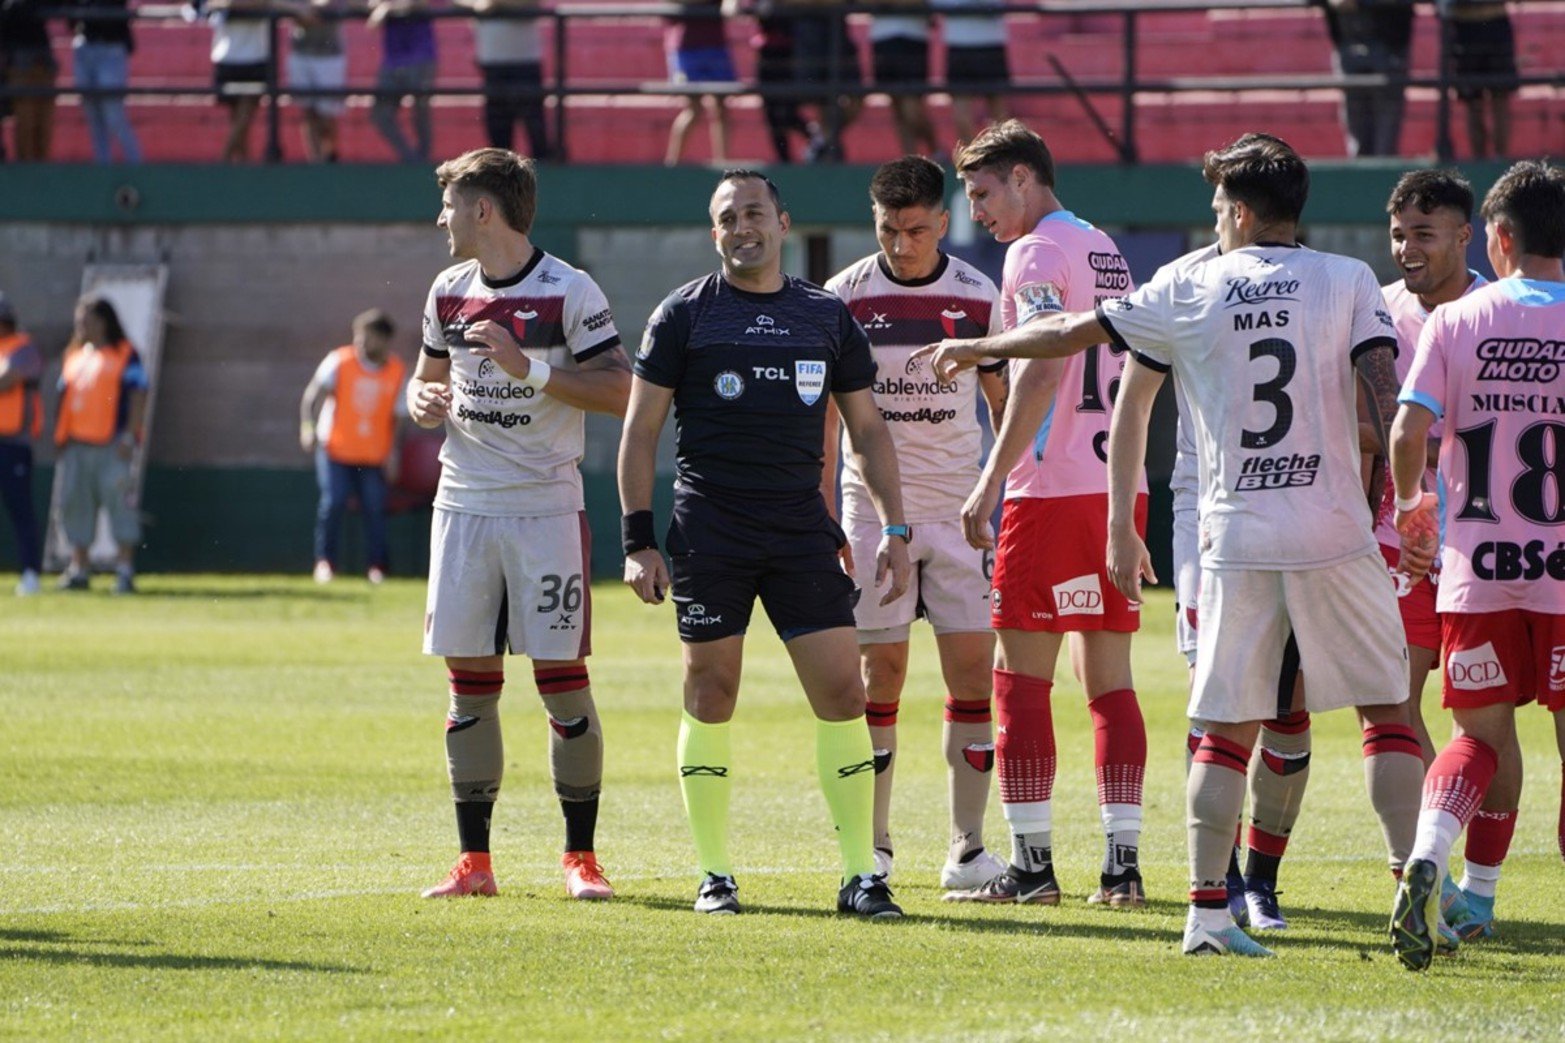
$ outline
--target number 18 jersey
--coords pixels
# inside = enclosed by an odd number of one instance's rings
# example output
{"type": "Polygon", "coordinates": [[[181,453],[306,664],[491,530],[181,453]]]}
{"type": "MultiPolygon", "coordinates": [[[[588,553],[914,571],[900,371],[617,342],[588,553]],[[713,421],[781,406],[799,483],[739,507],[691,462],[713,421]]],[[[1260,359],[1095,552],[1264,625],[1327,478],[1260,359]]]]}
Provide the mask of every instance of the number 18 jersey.
{"type": "Polygon", "coordinates": [[[1098,317],[1120,346],[1132,351],[1138,363],[1175,374],[1189,404],[1199,462],[1202,567],[1292,571],[1325,567],[1376,551],[1370,512],[1360,481],[1354,358],[1379,345],[1396,349],[1395,331],[1372,271],[1362,262],[1293,245],[1255,244],[1224,254],[1212,246],[1171,262],[1132,295],[1098,306],[1098,317]]]}

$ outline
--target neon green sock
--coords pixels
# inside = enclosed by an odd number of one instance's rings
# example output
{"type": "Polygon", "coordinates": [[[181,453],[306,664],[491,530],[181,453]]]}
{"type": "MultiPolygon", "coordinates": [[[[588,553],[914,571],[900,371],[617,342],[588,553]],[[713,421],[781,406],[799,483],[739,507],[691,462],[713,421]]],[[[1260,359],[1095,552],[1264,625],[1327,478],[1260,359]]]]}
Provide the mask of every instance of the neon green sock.
{"type": "Polygon", "coordinates": [[[874,789],[875,785],[874,760],[866,719],[861,717],[849,721],[833,722],[816,719],[818,775],[836,828],[846,877],[874,873],[873,839],[874,789]]]}
{"type": "Polygon", "coordinates": [[[727,848],[728,820],[731,788],[730,771],[731,759],[730,724],[704,724],[686,712],[682,716],[677,747],[681,791],[697,854],[699,867],[703,873],[733,876],[727,848]]]}

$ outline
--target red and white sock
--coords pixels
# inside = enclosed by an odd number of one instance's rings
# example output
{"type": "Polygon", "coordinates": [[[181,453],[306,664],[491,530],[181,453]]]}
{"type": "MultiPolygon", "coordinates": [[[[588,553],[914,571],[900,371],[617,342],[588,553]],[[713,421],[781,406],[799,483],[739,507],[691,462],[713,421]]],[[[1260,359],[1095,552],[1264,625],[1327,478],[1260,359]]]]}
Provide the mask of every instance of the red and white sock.
{"type": "Polygon", "coordinates": [[[1465,850],[1466,867],[1461,884],[1463,890],[1484,897],[1494,897],[1502,868],[1512,841],[1517,819],[1517,809],[1490,811],[1479,809],[1468,826],[1465,850]]]}
{"type": "Polygon", "coordinates": [[[1463,735],[1451,741],[1437,756],[1428,770],[1423,787],[1423,796],[1411,858],[1433,860],[1443,873],[1456,838],[1472,819],[1480,807],[1497,767],[1497,755],[1493,748],[1471,736],[1463,735]]]}
{"type": "Polygon", "coordinates": [[[1088,706],[1094,729],[1097,794],[1106,841],[1102,873],[1116,876],[1138,868],[1139,836],[1142,824],[1143,787],[1147,749],[1145,724],[1133,689],[1122,689],[1106,693],[1089,701],[1088,706]]]}
{"type": "Polygon", "coordinates": [[[996,668],[994,672],[995,717],[997,726],[996,763],[1003,814],[1012,833],[1012,864],[1023,871],[1039,871],[1052,863],[1052,791],[1056,774],[1056,753],[1051,704],[1052,681],[996,668]]]}
{"type": "Polygon", "coordinates": [[[1220,929],[1231,923],[1227,903],[1226,876],[1235,832],[1245,799],[1246,775],[1251,751],[1232,741],[1209,732],[1204,735],[1192,761],[1187,787],[1187,814],[1190,866],[1190,900],[1199,922],[1211,929],[1220,929]]]}

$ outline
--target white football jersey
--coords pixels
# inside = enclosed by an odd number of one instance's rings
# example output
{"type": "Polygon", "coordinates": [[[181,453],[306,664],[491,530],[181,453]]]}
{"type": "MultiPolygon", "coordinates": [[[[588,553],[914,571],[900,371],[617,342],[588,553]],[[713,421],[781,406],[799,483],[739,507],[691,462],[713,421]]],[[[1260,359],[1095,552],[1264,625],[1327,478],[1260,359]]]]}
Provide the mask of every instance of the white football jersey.
{"type": "MultiPolygon", "coordinates": [[[[956,519],[980,472],[982,445],[975,404],[979,397],[977,372],[969,369],[950,382],[938,381],[926,363],[910,364],[913,351],[940,339],[983,337],[1002,330],[997,288],[982,272],[961,259],[943,254],[935,271],[927,278],[908,282],[895,279],[878,253],[861,259],[829,280],[825,288],[841,297],[870,339],[877,370],[872,392],[894,441],[901,479],[905,517],[910,523],[956,519]]],[[[844,515],[874,517],[874,508],[852,455],[844,452],[841,482],[844,515]]],[[[1005,363],[996,361],[982,368],[998,371],[1005,363]]]]}
{"type": "Polygon", "coordinates": [[[479,320],[493,320],[508,329],[528,356],[565,371],[621,343],[603,292],[587,274],[538,249],[527,266],[516,276],[497,285],[486,280],[477,261],[466,261],[441,272],[430,290],[423,322],[423,353],[451,360],[450,386],[453,398],[440,459],[443,466],[434,505],[455,512],[501,517],[536,517],[575,512],[584,508],[578,463],[584,452],[584,411],[520,383],[490,360],[472,354],[464,332],[479,320]]]}
{"type": "Polygon", "coordinates": [[[1132,295],[1099,306],[1098,315],[1118,343],[1136,353],[1136,362],[1174,373],[1187,398],[1199,465],[1202,567],[1292,570],[1329,566],[1376,550],[1370,511],[1361,485],[1353,359],[1378,345],[1396,349],[1396,334],[1372,271],[1363,262],[1294,245],[1255,244],[1223,255],[1207,248],[1170,263],[1132,295]]]}

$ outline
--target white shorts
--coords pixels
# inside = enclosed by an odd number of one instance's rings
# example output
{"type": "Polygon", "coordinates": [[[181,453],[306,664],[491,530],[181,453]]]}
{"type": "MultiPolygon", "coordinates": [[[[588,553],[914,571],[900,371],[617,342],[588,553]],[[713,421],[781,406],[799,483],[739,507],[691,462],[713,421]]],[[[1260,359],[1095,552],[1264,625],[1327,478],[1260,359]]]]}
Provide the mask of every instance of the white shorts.
{"type": "MultiPolygon", "coordinates": [[[[342,89],[346,83],[347,61],[345,55],[323,56],[290,54],[287,67],[288,73],[287,86],[291,89],[342,89]]],[[[295,99],[300,106],[327,116],[340,116],[346,109],[346,98],[339,97],[306,97],[295,99]]]]}
{"type": "Polygon", "coordinates": [[[1176,599],[1176,617],[1175,634],[1178,651],[1186,657],[1189,664],[1194,666],[1197,646],[1198,603],[1201,578],[1199,554],[1198,512],[1193,509],[1174,511],[1172,550],[1176,599]]]}
{"type": "Polygon", "coordinates": [[[994,552],[974,549],[964,539],[960,521],[913,523],[908,553],[914,570],[908,593],[885,607],[878,604],[882,592],[873,588],[875,555],[881,538],[882,523],[875,517],[846,516],[842,522],[848,538],[862,595],[854,609],[859,644],[901,643],[908,640],[912,621],[921,616],[929,620],[936,634],[991,631],[989,597],[994,552]]]}
{"type": "Polygon", "coordinates": [[[1301,668],[1306,676],[1306,708],[1314,714],[1343,707],[1396,704],[1406,700],[1408,687],[1407,652],[1394,589],[1378,550],[1331,567],[1297,571],[1208,569],[1203,572],[1198,608],[1202,627],[1188,717],[1231,723],[1271,719],[1278,714],[1283,687],[1291,698],[1293,675],[1301,668]]]}
{"type": "Polygon", "coordinates": [[[424,654],[458,657],[484,657],[512,652],[538,660],[572,661],[590,654],[590,539],[585,512],[535,518],[491,517],[453,512],[436,507],[431,530],[431,560],[423,645],[424,654]]]}

